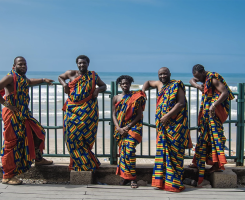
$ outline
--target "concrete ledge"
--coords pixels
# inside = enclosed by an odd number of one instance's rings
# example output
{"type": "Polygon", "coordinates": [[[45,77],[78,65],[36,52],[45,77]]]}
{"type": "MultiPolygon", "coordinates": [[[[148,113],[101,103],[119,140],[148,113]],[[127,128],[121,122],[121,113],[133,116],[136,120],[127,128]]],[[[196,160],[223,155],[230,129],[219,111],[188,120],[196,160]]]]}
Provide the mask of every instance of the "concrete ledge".
{"type": "Polygon", "coordinates": [[[245,184],[245,166],[240,166],[238,167],[232,168],[232,171],[236,173],[237,177],[237,183],[240,184],[245,184]]]}
{"type": "MultiPolygon", "coordinates": [[[[27,172],[18,176],[19,178],[26,179],[35,179],[42,180],[46,183],[61,183],[80,184],[84,185],[91,184],[98,184],[119,185],[123,178],[115,174],[117,166],[116,165],[102,164],[99,169],[94,172],[78,172],[72,171],[71,173],[68,169],[68,164],[64,163],[59,165],[58,164],[46,166],[32,166],[30,170],[27,172]]],[[[212,186],[216,188],[233,188],[237,187],[237,184],[245,184],[245,167],[226,167],[226,171],[225,169],[224,172],[216,172],[210,175],[205,174],[205,179],[210,181],[212,186]]],[[[141,180],[150,184],[152,180],[153,166],[152,164],[138,164],[136,170],[137,177],[137,181],[141,180]]],[[[185,166],[183,178],[190,178],[198,181],[198,170],[195,168],[189,168],[185,166]]],[[[2,176],[2,171],[0,168],[0,179],[2,176]]]]}
{"type": "MultiPolygon", "coordinates": [[[[30,169],[30,170],[24,173],[17,176],[17,178],[28,179],[40,179],[46,181],[44,182],[53,183],[60,183],[69,182],[70,180],[70,172],[68,169],[68,165],[53,165],[39,166],[35,166],[33,165],[30,169]]],[[[3,176],[2,169],[0,169],[0,179],[3,176]]]]}
{"type": "Polygon", "coordinates": [[[93,172],[91,171],[76,171],[72,170],[70,173],[70,184],[75,185],[85,185],[92,184],[93,182],[93,172]]]}
{"type": "Polygon", "coordinates": [[[227,169],[222,172],[215,172],[210,175],[210,181],[214,189],[215,188],[236,188],[237,186],[237,177],[236,173],[233,172],[232,169],[227,169]]]}

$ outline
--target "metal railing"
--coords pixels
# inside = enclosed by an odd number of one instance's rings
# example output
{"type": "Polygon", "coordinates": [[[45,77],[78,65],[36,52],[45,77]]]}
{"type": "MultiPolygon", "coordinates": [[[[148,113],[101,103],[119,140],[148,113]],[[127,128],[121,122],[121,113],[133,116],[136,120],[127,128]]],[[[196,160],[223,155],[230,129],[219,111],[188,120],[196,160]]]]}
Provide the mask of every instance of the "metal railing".
{"type": "MultiPolygon", "coordinates": [[[[30,109],[33,115],[43,126],[46,131],[46,148],[44,152],[44,156],[53,157],[69,157],[69,154],[66,148],[65,141],[65,137],[63,134],[63,120],[64,114],[61,109],[67,97],[64,93],[63,89],[59,83],[54,83],[53,86],[42,84],[36,86],[30,87],[30,109]]],[[[114,128],[112,117],[112,98],[119,93],[117,84],[111,81],[110,90],[100,94],[99,95],[99,106],[100,114],[98,131],[98,135],[93,150],[98,157],[109,157],[111,164],[116,164],[117,158],[117,145],[113,136],[114,128]]],[[[245,83],[239,83],[237,92],[235,92],[236,99],[230,102],[229,118],[227,120],[224,124],[227,139],[226,147],[228,150],[226,157],[228,159],[235,159],[237,165],[243,165],[244,161],[244,100],[244,95],[245,83]],[[231,111],[234,106],[237,113],[235,118],[231,116],[231,111]],[[235,133],[236,141],[234,143],[234,131],[235,133]],[[233,145],[235,145],[236,154],[234,151],[233,145]]],[[[148,97],[144,114],[143,131],[143,140],[137,147],[137,158],[154,158],[156,145],[155,144],[156,134],[154,118],[157,90],[152,88],[146,92],[148,97]]],[[[198,130],[197,123],[200,104],[201,93],[189,84],[185,84],[186,88],[186,96],[188,104],[189,127],[194,145],[198,137],[198,130]]],[[[192,159],[194,154],[193,148],[186,151],[185,159],[192,159]]],[[[0,147],[2,147],[2,122],[2,118],[0,118],[0,147]]],[[[2,110],[2,106],[0,104],[0,111],[2,110]]]]}

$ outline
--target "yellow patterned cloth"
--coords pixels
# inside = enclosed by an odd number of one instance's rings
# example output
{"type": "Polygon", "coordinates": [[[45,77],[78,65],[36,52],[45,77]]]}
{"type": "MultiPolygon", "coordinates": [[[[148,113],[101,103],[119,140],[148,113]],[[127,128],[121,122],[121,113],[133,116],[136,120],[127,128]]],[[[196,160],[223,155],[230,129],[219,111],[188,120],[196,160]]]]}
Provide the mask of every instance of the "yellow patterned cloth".
{"type": "Polygon", "coordinates": [[[183,168],[184,153],[186,148],[191,144],[188,126],[188,119],[187,102],[186,104],[177,115],[170,118],[165,125],[160,124],[160,119],[166,114],[176,105],[177,97],[177,93],[180,87],[185,91],[184,84],[180,81],[171,80],[163,86],[158,94],[157,106],[156,111],[156,119],[157,141],[157,147],[155,161],[155,165],[153,171],[152,182],[152,186],[157,187],[166,191],[179,192],[185,189],[185,188],[182,182],[183,168]]]}
{"type": "MultiPolygon", "coordinates": [[[[140,143],[142,139],[143,118],[143,114],[141,118],[133,127],[131,127],[126,137],[122,137],[115,127],[114,136],[118,142],[119,148],[119,154],[120,156],[117,168],[116,174],[121,176],[122,178],[130,180],[136,180],[136,174],[135,165],[136,160],[135,151],[136,145],[140,143]]],[[[115,106],[118,123],[121,128],[125,126],[133,121],[137,115],[137,112],[140,106],[142,107],[142,110],[144,110],[145,104],[145,94],[141,91],[132,91],[124,96],[115,106]]]]}
{"type": "Polygon", "coordinates": [[[41,125],[32,115],[28,107],[30,99],[29,94],[29,84],[27,80],[26,76],[19,75],[16,71],[12,70],[9,74],[13,75],[14,88],[14,92],[6,96],[5,95],[5,100],[9,102],[11,106],[12,105],[17,107],[18,111],[13,114],[11,110],[6,107],[2,109],[2,116],[4,124],[4,143],[2,148],[1,155],[3,174],[3,178],[10,178],[19,174],[26,172],[30,168],[32,163],[34,159],[37,159],[35,151],[35,148],[39,149],[40,153],[44,150],[45,132],[41,125]],[[34,138],[33,131],[41,142],[39,146],[35,146],[34,142],[34,138]]]}
{"type": "Polygon", "coordinates": [[[93,99],[92,96],[98,79],[98,75],[92,71],[88,71],[87,73],[76,78],[76,79],[69,83],[70,93],[68,99],[63,108],[65,112],[64,121],[64,133],[66,140],[67,147],[71,157],[70,162],[69,169],[77,171],[93,171],[97,168],[99,168],[100,162],[91,150],[95,141],[96,137],[99,118],[97,98],[93,99]]]}

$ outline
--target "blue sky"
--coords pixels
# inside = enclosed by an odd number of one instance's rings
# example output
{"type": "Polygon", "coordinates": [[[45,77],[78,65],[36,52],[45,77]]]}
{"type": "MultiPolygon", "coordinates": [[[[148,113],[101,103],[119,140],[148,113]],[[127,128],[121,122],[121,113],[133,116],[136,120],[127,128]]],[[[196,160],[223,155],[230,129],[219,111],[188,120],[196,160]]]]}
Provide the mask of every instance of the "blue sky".
{"type": "Polygon", "coordinates": [[[203,64],[207,70],[223,73],[245,73],[245,0],[68,0],[0,0],[0,59],[1,63],[0,72],[10,69],[16,56],[21,55],[27,59],[29,71],[65,71],[69,69],[76,69],[75,58],[82,53],[89,56],[91,60],[90,69],[100,72],[104,71],[121,72],[155,72],[161,67],[165,66],[170,68],[171,72],[191,72],[192,66],[198,63],[203,64]]]}

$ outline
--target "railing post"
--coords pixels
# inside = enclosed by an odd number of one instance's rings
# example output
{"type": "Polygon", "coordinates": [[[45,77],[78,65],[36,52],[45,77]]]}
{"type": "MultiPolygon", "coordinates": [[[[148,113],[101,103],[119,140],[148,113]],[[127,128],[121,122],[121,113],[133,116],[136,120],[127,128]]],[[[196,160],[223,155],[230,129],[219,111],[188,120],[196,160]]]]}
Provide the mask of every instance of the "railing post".
{"type": "Polygon", "coordinates": [[[111,121],[109,122],[110,126],[110,163],[111,165],[115,164],[116,152],[114,150],[114,136],[113,138],[114,130],[113,115],[112,110],[113,98],[115,94],[114,82],[112,80],[111,85],[111,92],[110,97],[111,101],[110,112],[110,117],[111,121]]]}
{"type": "Polygon", "coordinates": [[[240,83],[238,85],[238,90],[237,107],[237,151],[236,149],[237,155],[236,166],[243,166],[244,161],[243,156],[244,158],[244,84],[240,83]]]}

